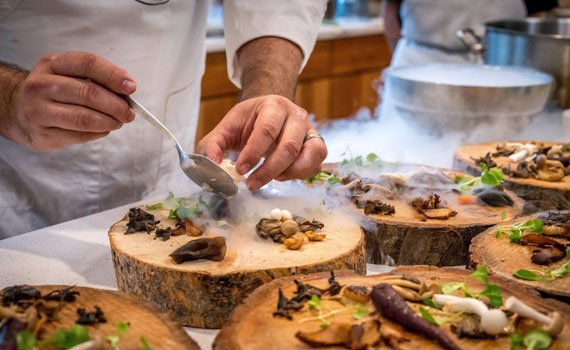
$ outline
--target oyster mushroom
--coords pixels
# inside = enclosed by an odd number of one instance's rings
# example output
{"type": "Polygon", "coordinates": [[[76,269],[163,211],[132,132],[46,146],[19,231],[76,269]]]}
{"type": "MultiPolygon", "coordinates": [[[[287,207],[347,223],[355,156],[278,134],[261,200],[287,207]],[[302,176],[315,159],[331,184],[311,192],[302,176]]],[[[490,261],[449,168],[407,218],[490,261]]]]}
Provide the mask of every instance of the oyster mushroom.
{"type": "Polygon", "coordinates": [[[523,317],[528,318],[543,324],[543,329],[551,335],[556,336],[562,332],[565,324],[560,313],[555,311],[547,315],[541,313],[524,303],[515,297],[511,296],[506,300],[504,305],[506,309],[523,317]]]}
{"type": "Polygon", "coordinates": [[[274,242],[279,242],[280,240],[278,236],[285,238],[281,231],[281,225],[282,225],[281,221],[276,219],[272,219],[262,218],[256,226],[256,233],[260,238],[265,239],[272,238],[274,242]]]}
{"type": "Polygon", "coordinates": [[[537,175],[540,180],[552,182],[561,180],[565,175],[565,170],[564,166],[560,161],[552,160],[548,160],[545,155],[540,155],[536,157],[536,163],[538,167],[537,175]]]}
{"type": "Polygon", "coordinates": [[[191,261],[201,259],[206,259],[214,261],[221,261],[224,259],[226,251],[226,242],[224,237],[219,236],[212,238],[201,238],[190,241],[177,249],[173,253],[169,254],[178,265],[186,261],[191,261]]]}

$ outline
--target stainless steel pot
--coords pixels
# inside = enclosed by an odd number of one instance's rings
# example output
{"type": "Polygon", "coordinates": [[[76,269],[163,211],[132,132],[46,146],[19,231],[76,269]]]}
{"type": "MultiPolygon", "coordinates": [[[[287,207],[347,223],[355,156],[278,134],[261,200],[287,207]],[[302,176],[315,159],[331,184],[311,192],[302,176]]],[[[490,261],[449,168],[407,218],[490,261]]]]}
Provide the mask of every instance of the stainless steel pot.
{"type": "Polygon", "coordinates": [[[457,35],[464,44],[474,52],[483,54],[485,64],[496,65],[511,65],[531,67],[549,73],[555,77],[557,86],[553,96],[559,106],[566,108],[570,107],[570,19],[554,18],[529,18],[518,20],[504,20],[485,23],[486,29],[484,42],[469,29],[458,31],[457,35]]]}

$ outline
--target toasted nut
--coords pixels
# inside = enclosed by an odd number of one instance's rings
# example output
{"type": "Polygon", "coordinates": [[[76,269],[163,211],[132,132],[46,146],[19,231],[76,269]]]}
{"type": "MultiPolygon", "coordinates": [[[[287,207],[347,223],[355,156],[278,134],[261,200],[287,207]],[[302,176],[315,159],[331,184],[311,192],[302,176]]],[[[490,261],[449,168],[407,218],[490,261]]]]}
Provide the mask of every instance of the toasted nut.
{"type": "Polygon", "coordinates": [[[543,226],[543,233],[546,235],[557,235],[562,236],[566,234],[566,228],[563,226],[558,225],[554,224],[548,224],[543,226]]]}
{"type": "Polygon", "coordinates": [[[203,231],[203,230],[197,227],[193,224],[192,220],[185,220],[184,223],[186,232],[189,236],[196,237],[202,235],[203,231]]]}
{"type": "Polygon", "coordinates": [[[304,239],[301,237],[292,237],[284,240],[283,244],[285,245],[287,249],[294,250],[298,250],[302,247],[304,243],[304,239]]]}
{"type": "Polygon", "coordinates": [[[326,238],[326,234],[324,233],[316,233],[313,231],[307,231],[303,233],[308,237],[309,241],[321,241],[325,239],[326,238]]]}
{"type": "Polygon", "coordinates": [[[293,220],[285,220],[281,225],[281,231],[286,237],[290,237],[299,231],[299,227],[298,223],[293,220]]]}

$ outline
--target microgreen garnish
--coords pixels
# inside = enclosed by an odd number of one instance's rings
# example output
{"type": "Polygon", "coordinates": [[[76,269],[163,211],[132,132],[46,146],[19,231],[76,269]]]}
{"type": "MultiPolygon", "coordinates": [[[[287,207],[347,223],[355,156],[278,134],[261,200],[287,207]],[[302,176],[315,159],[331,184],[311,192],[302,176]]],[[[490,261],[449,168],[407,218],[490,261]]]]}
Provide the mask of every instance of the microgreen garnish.
{"type": "Polygon", "coordinates": [[[545,272],[526,270],[522,269],[515,272],[513,276],[520,279],[534,281],[551,281],[560,278],[564,277],[570,273],[570,249],[566,249],[566,260],[561,266],[554,270],[549,270],[545,272]]]}
{"type": "Polygon", "coordinates": [[[157,203],[149,205],[145,205],[146,209],[151,210],[157,210],[164,209],[164,205],[160,202],[157,203]]]}
{"type": "Polygon", "coordinates": [[[453,294],[458,291],[462,292],[465,297],[474,298],[487,297],[491,306],[497,308],[503,304],[501,291],[499,286],[494,284],[490,284],[489,281],[487,269],[484,265],[469,275],[469,277],[479,280],[485,285],[485,289],[479,293],[475,293],[470,290],[465,282],[454,282],[443,284],[441,287],[443,294],[453,294]]]}
{"type": "Polygon", "coordinates": [[[567,143],[565,146],[565,148],[566,152],[570,152],[570,143],[567,143]]]}
{"type": "Polygon", "coordinates": [[[472,191],[476,187],[482,184],[492,187],[498,186],[503,180],[504,175],[501,169],[497,167],[494,167],[489,169],[485,163],[481,162],[480,166],[482,170],[480,177],[464,176],[456,176],[455,181],[459,185],[459,190],[464,193],[472,191]]]}
{"type": "Polygon", "coordinates": [[[438,308],[436,304],[435,304],[431,298],[425,298],[427,299],[422,299],[422,303],[432,308],[438,308]]]}
{"type": "Polygon", "coordinates": [[[183,198],[178,199],[177,207],[175,209],[171,209],[169,213],[169,219],[182,219],[180,220],[189,219],[194,219],[203,213],[208,211],[210,209],[208,205],[202,198],[203,197],[198,197],[197,201],[190,206],[188,206],[187,200],[183,198]]]}
{"type": "Polygon", "coordinates": [[[505,221],[507,219],[507,215],[506,211],[502,211],[500,215],[501,219],[501,221],[505,221]]]}
{"type": "Polygon", "coordinates": [[[81,325],[76,325],[69,329],[57,329],[51,338],[45,341],[45,343],[53,345],[63,349],[69,349],[79,344],[81,344],[90,340],[90,338],[86,327],[81,325]]]}
{"type": "Polygon", "coordinates": [[[522,349],[523,344],[526,348],[526,350],[544,350],[549,349],[552,342],[552,337],[545,330],[541,329],[533,329],[523,336],[519,334],[515,333],[511,334],[509,338],[511,346],[511,350],[518,350],[522,349]]]}
{"type": "Polygon", "coordinates": [[[519,222],[511,225],[503,225],[499,226],[496,232],[496,237],[498,238],[502,237],[502,233],[509,232],[508,237],[512,243],[518,243],[520,240],[525,230],[528,230],[535,233],[542,234],[544,224],[543,220],[538,219],[534,219],[523,222],[519,222]]]}
{"type": "Polygon", "coordinates": [[[128,330],[130,326],[129,323],[125,322],[119,322],[116,326],[116,334],[111,335],[107,336],[107,340],[109,341],[111,345],[114,350],[119,350],[119,348],[118,344],[121,338],[128,330]]]}
{"type": "Polygon", "coordinates": [[[144,336],[141,336],[140,339],[142,345],[141,350],[151,350],[151,348],[147,340],[144,336]]]}
{"type": "Polygon", "coordinates": [[[337,183],[340,183],[340,178],[339,178],[334,174],[321,170],[319,173],[312,177],[305,180],[307,182],[311,184],[314,182],[324,182],[326,186],[331,186],[337,183]]]}
{"type": "Polygon", "coordinates": [[[369,312],[367,307],[364,305],[359,304],[356,306],[356,310],[352,315],[353,318],[359,320],[357,319],[361,319],[367,316],[369,312]]]}
{"type": "Polygon", "coordinates": [[[17,349],[20,350],[33,350],[37,344],[38,343],[37,339],[34,335],[34,334],[28,331],[21,331],[16,335],[16,339],[17,349]]]}
{"type": "Polygon", "coordinates": [[[342,169],[346,169],[355,167],[374,168],[380,166],[380,159],[378,155],[374,153],[370,153],[365,156],[360,155],[356,157],[352,157],[352,155],[350,159],[344,159],[341,164],[342,169]]]}
{"type": "Polygon", "coordinates": [[[434,325],[439,326],[439,324],[431,313],[423,307],[420,307],[419,310],[422,317],[423,318],[428,322],[434,325]]]}

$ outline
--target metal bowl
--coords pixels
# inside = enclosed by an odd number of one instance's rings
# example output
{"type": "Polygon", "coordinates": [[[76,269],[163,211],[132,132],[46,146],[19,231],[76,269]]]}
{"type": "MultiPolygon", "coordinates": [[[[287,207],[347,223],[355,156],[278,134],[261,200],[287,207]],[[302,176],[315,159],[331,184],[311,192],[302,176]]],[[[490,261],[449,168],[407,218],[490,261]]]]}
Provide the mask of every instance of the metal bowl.
{"type": "Polygon", "coordinates": [[[485,124],[494,124],[499,117],[503,126],[518,130],[524,128],[544,107],[552,90],[553,78],[548,74],[527,68],[470,64],[424,64],[426,65],[404,66],[391,69],[388,74],[388,97],[403,117],[430,131],[437,133],[448,130],[464,131],[485,124]]]}

